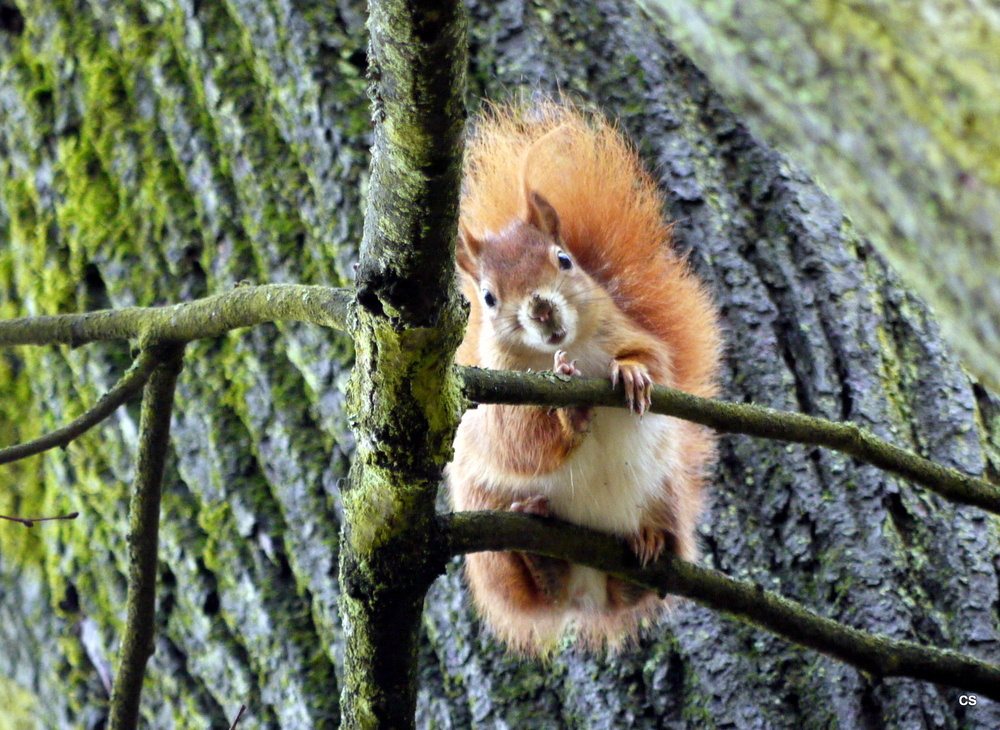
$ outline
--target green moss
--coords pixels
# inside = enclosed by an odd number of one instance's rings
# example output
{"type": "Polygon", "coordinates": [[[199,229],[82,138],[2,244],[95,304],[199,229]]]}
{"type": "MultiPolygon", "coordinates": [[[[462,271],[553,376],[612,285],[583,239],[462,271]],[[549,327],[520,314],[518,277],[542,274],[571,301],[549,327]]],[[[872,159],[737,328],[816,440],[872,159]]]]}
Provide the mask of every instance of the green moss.
{"type": "Polygon", "coordinates": [[[38,718],[39,714],[37,706],[39,700],[35,695],[6,677],[0,676],[0,707],[3,707],[3,726],[5,730],[39,730],[42,726],[38,718]]]}
{"type": "MultiPolygon", "coordinates": [[[[362,142],[349,136],[337,142],[332,171],[317,169],[311,140],[297,137],[314,98],[301,98],[302,77],[282,76],[231,3],[204,3],[199,14],[204,36],[196,39],[181,12],[143,18],[156,10],[132,4],[97,13],[62,2],[31,6],[24,41],[0,65],[25,118],[4,140],[16,153],[0,161],[0,238],[9,234],[11,245],[0,250],[0,316],[76,311],[86,302],[154,304],[217,290],[241,278],[336,282],[348,262],[335,248],[358,237],[361,218],[351,181],[368,162],[362,142]]],[[[171,566],[182,577],[186,569],[221,575],[220,591],[237,596],[244,586],[224,583],[233,566],[257,559],[239,550],[241,519],[254,514],[291,564],[297,589],[287,597],[298,622],[288,628],[308,677],[304,691],[320,715],[335,712],[337,696],[329,691],[332,668],[315,636],[331,628],[313,625],[314,601],[308,591],[315,581],[288,538],[281,491],[297,485],[270,483],[252,443],[280,432],[316,503],[328,510],[321,480],[328,469],[334,438],[320,429],[315,405],[327,385],[303,376],[295,367],[319,371],[314,358],[350,359],[350,339],[333,337],[323,355],[297,350],[298,358],[271,357],[289,346],[272,328],[265,336],[244,332],[188,350],[204,366],[185,372],[179,413],[206,403],[205,483],[163,495],[162,555],[167,562],[183,547],[205,564],[171,566]],[[254,404],[267,400],[277,415],[265,423],[254,404]],[[270,336],[274,353],[258,348],[270,336]],[[176,532],[165,526],[175,521],[187,527],[176,532]]],[[[0,549],[46,586],[53,612],[70,621],[78,618],[59,606],[72,588],[107,638],[118,634],[124,584],[126,499],[134,454],[135,413],[130,420],[116,417],[69,449],[0,468],[0,511],[41,515],[79,509],[77,522],[0,530],[0,549]]],[[[94,402],[127,360],[127,346],[91,345],[78,351],[28,348],[0,357],[0,444],[24,441],[65,422],[94,402]]],[[[366,133],[370,125],[356,53],[363,51],[364,39],[328,25],[322,32],[343,36],[335,64],[348,75],[332,74],[320,92],[338,100],[338,135],[366,133]]],[[[67,687],[98,686],[77,641],[70,637],[53,650],[64,664],[67,687]]],[[[263,654],[294,678],[298,660],[282,662],[282,631],[263,654]]],[[[288,595],[289,576],[273,569],[268,590],[288,595]]],[[[314,536],[318,549],[337,554],[335,530],[333,535],[314,536]]],[[[275,30],[290,56],[311,49],[287,48],[292,30],[278,26],[275,30]]],[[[275,668],[258,666],[250,683],[263,687],[275,668]]],[[[245,638],[234,630],[230,647],[237,656],[245,638]]],[[[84,691],[73,702],[94,703],[84,691]]],[[[257,717],[275,717],[264,707],[257,717]]]]}
{"type": "MultiPolygon", "coordinates": [[[[8,356],[0,356],[0,447],[31,439],[38,435],[37,423],[32,419],[24,417],[26,403],[31,404],[30,389],[25,379],[16,375],[22,363],[8,356]]],[[[4,485],[0,492],[0,514],[22,516],[43,513],[35,511],[39,508],[39,493],[35,486],[40,480],[40,460],[36,457],[0,466],[0,482],[4,485]]],[[[4,524],[0,529],[0,553],[13,564],[33,564],[28,556],[38,555],[43,548],[41,530],[22,528],[12,524],[4,524]]]]}

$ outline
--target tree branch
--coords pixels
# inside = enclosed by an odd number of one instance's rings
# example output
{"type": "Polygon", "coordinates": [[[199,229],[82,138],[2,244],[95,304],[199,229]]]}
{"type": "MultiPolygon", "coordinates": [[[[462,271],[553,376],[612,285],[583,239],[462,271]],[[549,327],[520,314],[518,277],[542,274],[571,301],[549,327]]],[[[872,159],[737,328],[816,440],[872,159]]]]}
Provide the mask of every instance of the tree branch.
{"type": "Polygon", "coordinates": [[[132,307],[75,314],[29,317],[0,321],[0,345],[25,345],[68,344],[73,347],[96,341],[137,339],[140,347],[166,341],[183,342],[220,336],[233,329],[277,321],[295,320],[346,330],[354,295],[353,290],[311,285],[270,284],[258,286],[241,286],[231,291],[186,303],[160,307],[132,307]]]}
{"type": "Polygon", "coordinates": [[[340,618],[346,630],[340,726],[345,730],[414,727],[418,680],[417,663],[424,595],[437,570],[427,564],[425,545],[435,537],[435,499],[460,416],[461,396],[452,363],[467,314],[456,283],[454,256],[462,162],[467,44],[467,10],[460,0],[373,0],[369,1],[369,92],[374,123],[371,173],[357,275],[356,303],[351,319],[356,358],[346,399],[357,442],[349,479],[340,494],[343,511],[340,546],[340,618]]]}
{"type": "Polygon", "coordinates": [[[505,511],[450,513],[439,518],[450,556],[486,550],[522,550],[585,565],[654,590],[663,595],[668,593],[686,597],[711,609],[727,613],[740,621],[762,628],[791,641],[829,655],[879,677],[895,676],[916,678],[977,693],[1000,701],[1000,668],[956,651],[925,647],[915,643],[869,634],[816,614],[800,604],[766,591],[754,584],[733,579],[721,573],[667,555],[643,569],[622,539],[573,524],[505,511]]]}
{"type": "Polygon", "coordinates": [[[33,518],[27,518],[4,515],[0,515],[0,519],[20,523],[29,528],[33,527],[35,523],[44,521],[61,520],[70,520],[75,519],[79,516],[79,512],[73,512],[66,515],[53,516],[33,518]]]}
{"type": "MultiPolygon", "coordinates": [[[[65,343],[75,347],[92,341],[139,338],[141,344],[165,341],[187,341],[218,336],[236,328],[283,320],[302,321],[346,330],[355,297],[354,290],[302,285],[264,285],[245,287],[189,303],[163,307],[135,307],[78,314],[20,318],[0,322],[0,345],[65,343]]],[[[991,482],[942,466],[878,438],[853,423],[838,423],[802,414],[702,398],[661,386],[655,386],[651,411],[699,423],[720,431],[827,447],[846,454],[921,485],[954,502],[971,505],[1000,515],[1000,488],[991,482]]],[[[607,380],[458,367],[466,398],[471,402],[549,405],[592,405],[627,407],[622,391],[613,389],[607,380]]],[[[91,411],[62,429],[30,443],[0,449],[0,465],[67,443],[101,421],[140,386],[142,369],[137,364],[91,411]]]]}
{"type": "Polygon", "coordinates": [[[142,388],[156,365],[156,360],[149,351],[143,351],[126,373],[94,406],[72,422],[52,432],[34,440],[0,449],[0,464],[6,464],[57,447],[63,447],[111,415],[114,411],[142,388]]]}
{"type": "Polygon", "coordinates": [[[170,421],[176,382],[182,366],[183,345],[167,345],[155,349],[150,355],[156,359],[157,363],[144,389],[140,421],[140,439],[136,472],[129,512],[129,568],[126,623],[111,700],[109,730],[122,730],[136,727],[142,683],[146,664],[154,649],[155,597],[159,516],[162,475],[168,448],[170,421]]]}
{"type": "MultiPolygon", "coordinates": [[[[481,550],[519,549],[572,560],[660,591],[682,595],[880,676],[906,676],[958,687],[1000,700],[1000,669],[963,654],[870,635],[814,614],[796,603],[706,569],[669,557],[646,569],[638,569],[634,556],[618,539],[580,527],[504,512],[443,516],[452,555],[481,550]]],[[[185,304],[0,321],[0,345],[68,343],[71,347],[98,340],[137,338],[143,343],[190,340],[218,336],[235,328],[279,320],[297,320],[344,329],[355,297],[351,290],[295,285],[250,286],[185,304]]],[[[149,379],[143,401],[143,423],[147,424],[147,401],[158,400],[159,421],[140,447],[140,473],[133,502],[132,565],[130,569],[129,617],[115,696],[129,696],[113,704],[116,718],[138,712],[138,690],[151,647],[160,479],[162,475],[162,451],[168,431],[173,388],[179,366],[169,376],[146,350],[129,371],[89,412],[65,427],[32,442],[0,450],[0,464],[67,443],[103,419],[149,379]],[[154,496],[148,466],[159,457],[154,496]],[[138,568],[140,561],[150,573],[144,582],[138,568]],[[145,526],[136,523],[138,513],[147,515],[145,526]]],[[[855,424],[833,422],[801,414],[702,398],[656,385],[650,411],[700,423],[715,430],[827,447],[854,457],[926,487],[955,502],[973,505],[1000,515],[1000,489],[991,483],[941,466],[877,438],[855,424]]],[[[467,400],[477,403],[626,406],[623,390],[612,388],[609,380],[458,367],[467,400]]]]}
{"type": "MultiPolygon", "coordinates": [[[[785,412],[754,405],[732,403],[699,397],[658,385],[653,390],[651,412],[673,416],[708,426],[719,432],[734,433],[798,443],[823,446],[851,456],[925,487],[954,502],[978,507],[1000,515],[1000,487],[992,483],[934,463],[911,452],[879,439],[866,430],[852,423],[838,423],[794,412],[785,412]]],[[[568,405],[627,406],[622,387],[615,390],[607,379],[495,371],[464,367],[457,367],[464,382],[464,394],[471,401],[478,403],[532,404],[559,406],[568,405]]]]}

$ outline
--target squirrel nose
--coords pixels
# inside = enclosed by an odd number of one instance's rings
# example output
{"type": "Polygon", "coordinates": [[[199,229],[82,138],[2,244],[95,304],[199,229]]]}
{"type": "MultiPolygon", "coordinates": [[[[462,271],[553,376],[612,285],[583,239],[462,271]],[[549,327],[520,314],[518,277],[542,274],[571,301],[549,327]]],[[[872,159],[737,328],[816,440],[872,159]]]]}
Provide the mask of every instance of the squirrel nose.
{"type": "Polygon", "coordinates": [[[529,312],[529,316],[534,320],[543,323],[547,322],[551,318],[553,311],[553,307],[552,303],[536,294],[532,298],[529,312]]]}

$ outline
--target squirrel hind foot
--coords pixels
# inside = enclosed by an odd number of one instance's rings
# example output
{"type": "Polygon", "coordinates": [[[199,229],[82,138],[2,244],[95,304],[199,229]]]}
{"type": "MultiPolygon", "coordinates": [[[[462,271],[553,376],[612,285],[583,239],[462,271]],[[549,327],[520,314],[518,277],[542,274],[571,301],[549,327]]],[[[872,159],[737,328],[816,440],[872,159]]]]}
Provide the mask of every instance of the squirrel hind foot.
{"type": "Polygon", "coordinates": [[[654,593],[649,589],[613,576],[607,576],[607,604],[612,609],[625,609],[634,607],[654,593]]]}
{"type": "Polygon", "coordinates": [[[525,552],[515,553],[522,562],[537,601],[543,605],[554,606],[565,604],[568,598],[568,586],[571,567],[567,561],[525,552]]]}
{"type": "Polygon", "coordinates": [[[639,559],[641,564],[645,566],[654,561],[665,552],[675,555],[680,556],[680,548],[675,533],[661,529],[649,527],[641,527],[638,533],[628,536],[626,539],[630,547],[639,559]]]}
{"type": "MultiPolygon", "coordinates": [[[[570,566],[567,561],[525,552],[515,552],[514,554],[521,563],[529,590],[534,600],[546,605],[557,605],[566,602],[570,566]]],[[[548,496],[534,495],[526,499],[512,503],[510,507],[511,511],[543,517],[552,517],[548,496]]]]}

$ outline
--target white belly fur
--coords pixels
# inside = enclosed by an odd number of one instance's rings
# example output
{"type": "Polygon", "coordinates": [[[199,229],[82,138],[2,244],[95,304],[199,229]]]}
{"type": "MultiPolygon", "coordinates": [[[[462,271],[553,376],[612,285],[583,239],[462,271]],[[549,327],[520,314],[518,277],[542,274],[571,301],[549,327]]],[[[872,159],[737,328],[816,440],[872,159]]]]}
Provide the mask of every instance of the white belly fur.
{"type": "MultiPolygon", "coordinates": [[[[632,535],[639,531],[641,519],[652,499],[662,494],[664,482],[674,476],[678,467],[675,432],[677,427],[676,419],[656,414],[647,414],[641,417],[623,409],[597,407],[589,430],[578,447],[560,469],[547,474],[517,479],[516,489],[526,496],[543,495],[548,497],[553,514],[570,522],[621,535],[632,535]]],[[[569,593],[571,604],[578,609],[604,608],[606,604],[606,575],[591,568],[574,566],[570,579],[569,593]]]]}
{"type": "Polygon", "coordinates": [[[534,484],[525,486],[548,496],[553,513],[571,522],[618,534],[633,534],[638,531],[642,514],[651,499],[662,494],[662,485],[675,471],[676,457],[671,453],[675,426],[670,417],[649,413],[641,417],[623,409],[597,408],[589,430],[578,447],[560,469],[533,479],[534,484]]]}

